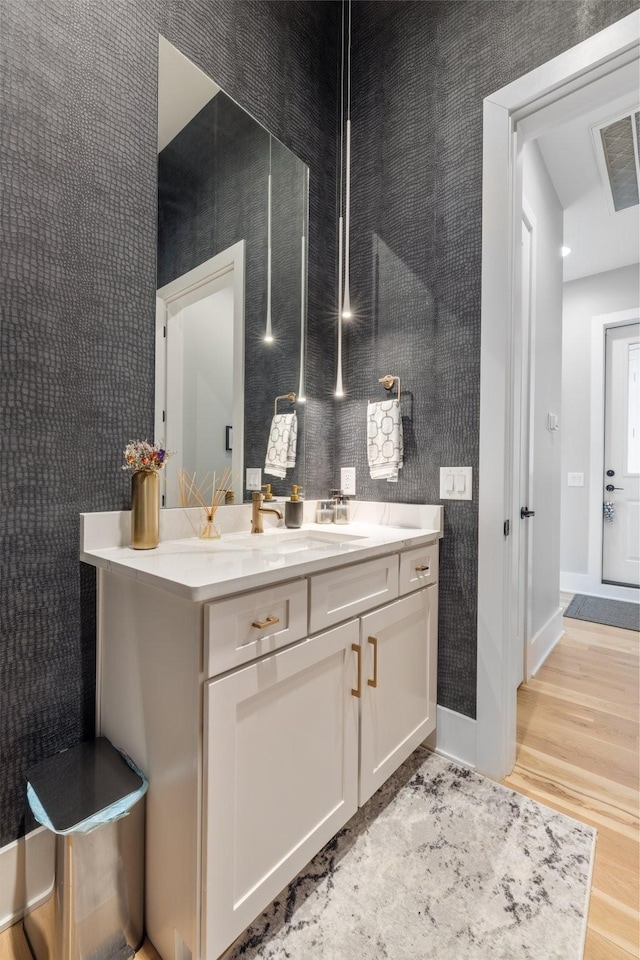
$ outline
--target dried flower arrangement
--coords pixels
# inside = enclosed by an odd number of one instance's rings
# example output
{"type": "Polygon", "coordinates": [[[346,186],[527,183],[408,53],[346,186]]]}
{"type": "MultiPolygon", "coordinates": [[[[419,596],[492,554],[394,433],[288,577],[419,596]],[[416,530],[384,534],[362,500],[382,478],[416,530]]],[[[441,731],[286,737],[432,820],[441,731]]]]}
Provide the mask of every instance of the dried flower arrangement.
{"type": "Polygon", "coordinates": [[[220,531],[215,519],[217,509],[224,502],[227,491],[233,484],[233,478],[231,470],[227,468],[223,472],[218,482],[215,471],[210,483],[208,473],[203,481],[197,482],[195,472],[192,476],[185,468],[178,471],[178,487],[180,503],[182,507],[200,506],[206,515],[204,525],[198,536],[202,539],[214,539],[220,537],[220,531]]]}
{"type": "Polygon", "coordinates": [[[152,445],[146,440],[138,440],[129,441],[124,450],[124,457],[125,461],[122,470],[145,471],[156,472],[163,468],[166,462],[172,455],[158,443],[152,445]]]}

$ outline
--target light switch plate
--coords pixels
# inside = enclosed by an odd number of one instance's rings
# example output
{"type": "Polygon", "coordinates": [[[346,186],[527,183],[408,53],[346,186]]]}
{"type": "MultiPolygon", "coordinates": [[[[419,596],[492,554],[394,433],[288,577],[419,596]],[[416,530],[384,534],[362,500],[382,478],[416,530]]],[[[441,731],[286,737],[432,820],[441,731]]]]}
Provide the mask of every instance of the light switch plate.
{"type": "Polygon", "coordinates": [[[261,490],[262,471],[261,468],[246,468],[246,489],[250,491],[261,490]]]}
{"type": "Polygon", "coordinates": [[[356,471],[355,467],[341,467],[341,481],[340,488],[343,494],[350,496],[355,496],[356,492],[356,471]]]}
{"type": "Polygon", "coordinates": [[[472,500],[472,467],[440,467],[440,499],[459,500],[472,500]]]}
{"type": "Polygon", "coordinates": [[[569,472],[568,475],[567,485],[573,487],[584,487],[584,473],[574,472],[569,472]]]}

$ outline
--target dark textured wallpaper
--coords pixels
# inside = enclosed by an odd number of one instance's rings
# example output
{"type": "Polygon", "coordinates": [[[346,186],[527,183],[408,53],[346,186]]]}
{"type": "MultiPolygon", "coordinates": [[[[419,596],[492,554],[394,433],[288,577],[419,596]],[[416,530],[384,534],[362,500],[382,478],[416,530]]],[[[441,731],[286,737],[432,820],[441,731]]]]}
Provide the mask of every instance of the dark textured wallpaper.
{"type": "Polygon", "coordinates": [[[330,486],[333,444],[330,393],[321,373],[332,366],[332,342],[321,328],[330,310],[334,277],[336,8],[332,3],[162,0],[0,0],[0,188],[0,305],[1,478],[0,543],[0,847],[24,831],[24,772],[36,761],[94,732],[95,586],[93,571],[78,564],[78,513],[129,507],[129,476],[119,469],[125,441],[153,433],[154,323],[156,276],[156,90],[158,33],[162,34],[209,74],[310,167],[309,382],[308,424],[319,424],[306,469],[310,496],[330,486]]]}
{"type": "Polygon", "coordinates": [[[476,715],[477,485],[479,426],[482,126],[482,98],[637,8],[637,3],[624,0],[527,0],[475,2],[355,2],[353,10],[352,302],[358,314],[345,337],[345,389],[349,399],[337,405],[338,427],[336,467],[356,465],[358,498],[438,503],[440,465],[472,466],[474,471],[474,502],[445,502],[445,536],[441,546],[440,583],[438,703],[472,717],[476,715]],[[385,396],[377,378],[388,373],[402,377],[405,462],[398,484],[370,480],[366,460],[366,399],[385,396]]]}
{"type": "MultiPolygon", "coordinates": [[[[356,464],[360,498],[437,501],[437,468],[445,462],[477,465],[478,436],[481,171],[481,101],[484,96],[637,7],[627,0],[354,3],[354,233],[352,287],[360,315],[346,341],[346,389],[336,438],[333,423],[335,276],[336,71],[340,5],[310,0],[0,0],[0,233],[1,548],[0,587],[0,847],[24,832],[23,775],[31,764],[93,732],[96,591],[93,573],[78,563],[78,512],[128,507],[128,478],[120,469],[122,444],[153,431],[156,195],[156,41],[160,32],[310,166],[309,311],[306,494],[320,495],[332,486],[335,466],[356,464]],[[404,474],[398,486],[366,481],[363,403],[384,372],[403,377],[407,454],[404,474]]],[[[476,502],[448,507],[442,558],[439,699],[442,704],[473,716],[475,706],[476,502]]]]}

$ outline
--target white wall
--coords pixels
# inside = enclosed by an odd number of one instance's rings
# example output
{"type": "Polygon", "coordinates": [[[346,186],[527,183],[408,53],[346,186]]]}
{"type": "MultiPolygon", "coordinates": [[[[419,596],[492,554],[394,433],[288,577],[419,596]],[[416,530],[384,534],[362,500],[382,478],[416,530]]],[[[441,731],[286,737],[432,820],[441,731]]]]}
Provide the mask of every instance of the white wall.
{"type": "Polygon", "coordinates": [[[589,546],[589,497],[590,487],[589,468],[591,437],[590,406],[591,377],[590,368],[591,320],[593,316],[631,309],[639,305],[640,268],[637,264],[564,283],[563,306],[562,372],[562,455],[561,574],[587,574],[589,546]],[[567,487],[567,475],[570,471],[584,473],[585,487],[567,487]]]}
{"type": "MultiPolygon", "coordinates": [[[[548,413],[561,414],[562,273],[562,260],[560,252],[563,234],[563,211],[537,145],[534,141],[525,145],[523,153],[523,196],[534,217],[533,245],[532,362],[532,403],[533,455],[532,502],[528,505],[535,510],[535,517],[530,522],[529,533],[532,538],[532,604],[531,643],[544,636],[546,645],[548,627],[557,619],[559,610],[560,546],[560,432],[548,431],[548,413]]],[[[544,658],[545,654],[540,657],[528,658],[530,663],[544,658]]],[[[551,645],[558,639],[553,635],[551,645]]]]}

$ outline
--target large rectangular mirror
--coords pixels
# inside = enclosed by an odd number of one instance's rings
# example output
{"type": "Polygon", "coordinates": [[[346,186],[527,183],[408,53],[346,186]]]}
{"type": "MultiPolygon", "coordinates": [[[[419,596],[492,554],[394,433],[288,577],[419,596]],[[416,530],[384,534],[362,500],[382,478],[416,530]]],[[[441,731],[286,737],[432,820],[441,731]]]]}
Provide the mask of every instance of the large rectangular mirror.
{"type": "Polygon", "coordinates": [[[158,205],[156,367],[156,436],[175,454],[165,469],[164,505],[178,506],[178,471],[183,468],[203,482],[215,473],[218,483],[226,468],[232,472],[235,503],[252,497],[246,482],[246,469],[260,469],[262,483],[271,483],[275,495],[288,495],[293,483],[304,486],[305,433],[304,426],[304,368],[307,297],[308,167],[164,38],[160,37],[158,87],[158,205]]]}

